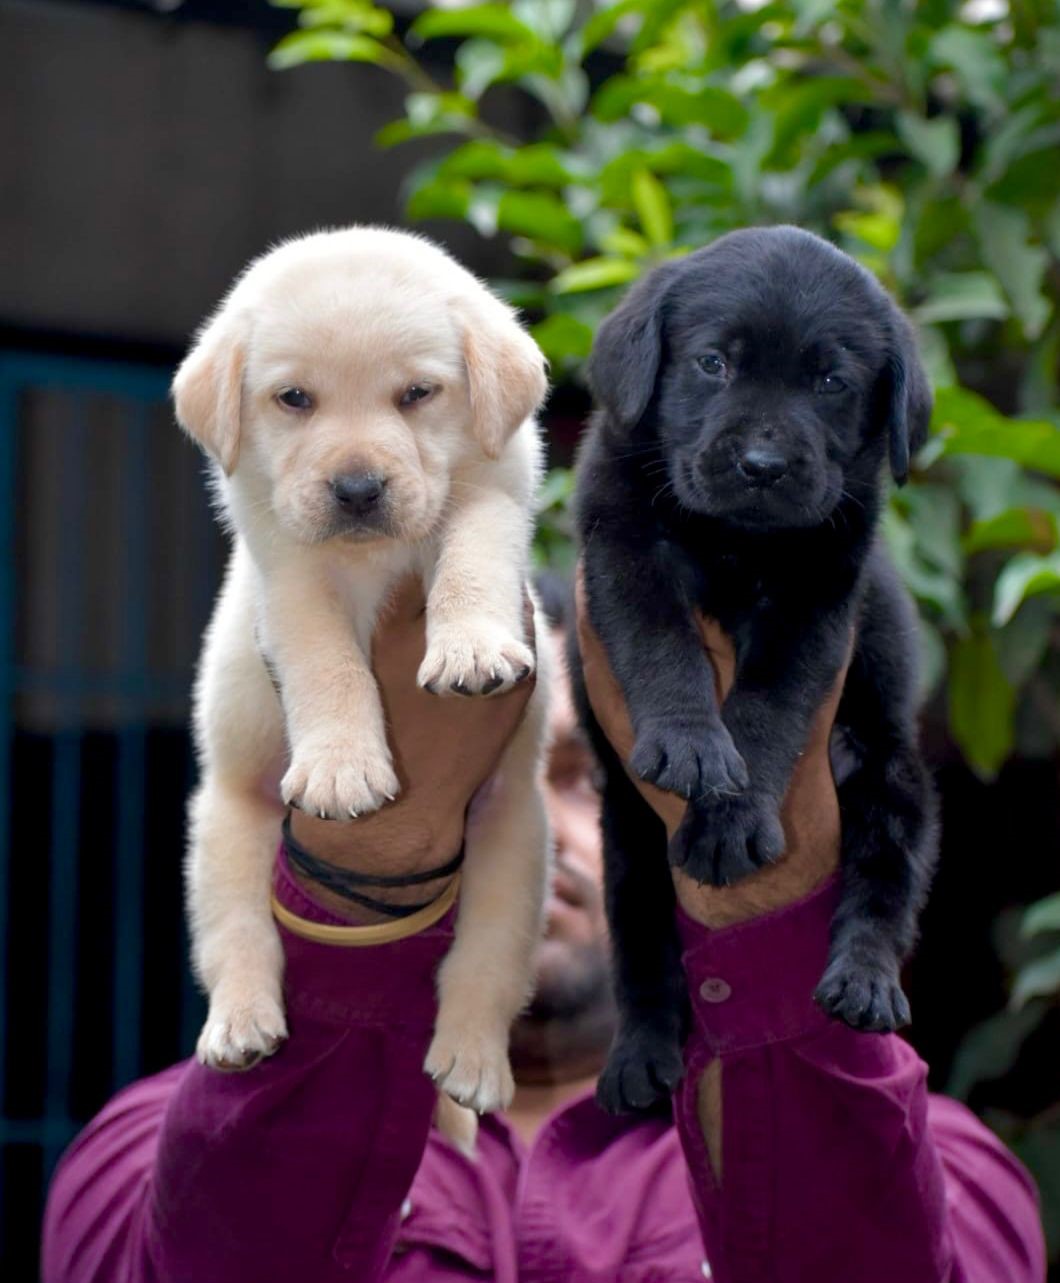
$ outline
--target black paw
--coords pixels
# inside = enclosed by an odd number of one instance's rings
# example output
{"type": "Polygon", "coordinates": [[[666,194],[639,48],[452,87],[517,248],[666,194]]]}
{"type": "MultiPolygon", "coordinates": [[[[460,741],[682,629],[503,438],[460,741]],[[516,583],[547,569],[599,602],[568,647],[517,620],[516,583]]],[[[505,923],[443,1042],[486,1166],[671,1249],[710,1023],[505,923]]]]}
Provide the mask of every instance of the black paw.
{"type": "Polygon", "coordinates": [[[728,887],[778,859],[785,850],[785,839],[776,804],[762,795],[750,793],[733,796],[720,796],[691,807],[669,845],[670,863],[701,884],[728,887]]]}
{"type": "Polygon", "coordinates": [[[909,1003],[900,985],[897,967],[887,962],[854,962],[841,954],[830,962],[814,995],[817,1002],[829,1015],[858,1030],[877,1032],[892,1032],[909,1024],[911,1019],[909,1003]]]}
{"type": "Polygon", "coordinates": [[[607,1063],[597,1082],[596,1100],[605,1111],[612,1114],[642,1113],[669,1110],[670,1099],[683,1074],[683,1060],[679,1039],[651,1026],[620,1033],[612,1046],[607,1063]]]}
{"type": "Polygon", "coordinates": [[[721,720],[696,719],[683,721],[653,722],[643,727],[636,739],[630,761],[630,768],[639,778],[686,799],[699,798],[705,795],[739,793],[748,786],[749,780],[746,764],[721,720]]]}

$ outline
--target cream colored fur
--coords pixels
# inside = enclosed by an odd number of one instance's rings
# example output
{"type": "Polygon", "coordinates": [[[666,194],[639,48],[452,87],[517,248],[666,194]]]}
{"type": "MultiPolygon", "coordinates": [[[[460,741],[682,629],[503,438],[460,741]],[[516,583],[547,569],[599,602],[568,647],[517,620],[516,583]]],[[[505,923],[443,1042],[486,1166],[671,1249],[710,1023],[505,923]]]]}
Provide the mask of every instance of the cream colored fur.
{"type": "MultiPolygon", "coordinates": [[[[282,953],[270,909],[270,872],[285,803],[347,822],[386,804],[399,790],[369,656],[376,617],[392,586],[410,571],[422,575],[428,592],[427,649],[418,680],[445,695],[456,682],[477,694],[496,681],[506,690],[535,664],[524,634],[523,605],[540,446],[533,414],[546,392],[542,358],[509,309],[437,247],[422,238],[383,229],[355,228],[292,240],[252,264],[201,332],[173,382],[178,420],[217,462],[217,490],[235,538],[229,569],[206,636],[196,689],[195,726],[203,782],[191,802],[187,883],[196,970],[209,994],[209,1014],[198,1044],[199,1058],[211,1066],[245,1066],[274,1051],[286,1035],[282,993],[282,953]],[[366,469],[385,475],[393,520],[385,538],[335,533],[334,476],[366,469]],[[303,388],[314,400],[310,411],[292,410],[277,400],[289,388],[303,388]],[[423,401],[402,406],[401,395],[413,384],[433,389],[423,401]],[[262,654],[278,679],[279,698],[262,654]]],[[[485,801],[469,826],[455,942],[439,974],[439,1017],[425,1068],[453,1098],[481,1112],[505,1106],[514,1088],[507,1058],[508,1028],[527,996],[546,880],[548,837],[541,783],[547,689],[547,629],[538,629],[536,690],[485,801]]]]}

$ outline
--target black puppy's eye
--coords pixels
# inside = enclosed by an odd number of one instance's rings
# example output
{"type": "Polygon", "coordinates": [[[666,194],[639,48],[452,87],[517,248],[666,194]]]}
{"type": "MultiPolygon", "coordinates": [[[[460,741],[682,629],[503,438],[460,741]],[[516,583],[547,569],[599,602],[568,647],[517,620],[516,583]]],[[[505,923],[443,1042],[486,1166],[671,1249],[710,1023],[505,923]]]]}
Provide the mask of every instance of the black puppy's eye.
{"type": "Polygon", "coordinates": [[[697,358],[697,364],[704,373],[713,378],[724,378],[729,370],[723,357],[715,352],[711,352],[697,358]]]}
{"type": "Polygon", "coordinates": [[[279,403],[290,409],[301,411],[306,411],[312,409],[313,405],[312,397],[303,389],[298,387],[292,387],[284,390],[278,394],[277,399],[279,403]]]}
{"type": "Polygon", "coordinates": [[[399,400],[399,406],[408,406],[425,399],[431,396],[435,389],[432,387],[422,384],[415,384],[408,387],[402,394],[399,400]]]}
{"type": "Polygon", "coordinates": [[[825,394],[832,394],[842,392],[846,390],[846,385],[837,375],[831,374],[824,374],[817,377],[815,381],[814,388],[815,392],[825,394]]]}

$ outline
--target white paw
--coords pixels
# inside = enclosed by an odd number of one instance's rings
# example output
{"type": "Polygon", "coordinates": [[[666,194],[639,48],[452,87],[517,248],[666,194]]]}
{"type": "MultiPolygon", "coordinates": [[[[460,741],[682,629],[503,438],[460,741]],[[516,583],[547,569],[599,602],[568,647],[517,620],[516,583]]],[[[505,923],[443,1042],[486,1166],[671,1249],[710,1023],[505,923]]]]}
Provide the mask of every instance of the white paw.
{"type": "Polygon", "coordinates": [[[507,1038],[469,1029],[446,1031],[439,1029],[435,1034],[424,1063],[425,1072],[432,1078],[438,1087],[459,1104],[482,1114],[504,1109],[510,1104],[514,1093],[514,1084],[507,1052],[507,1038]]]}
{"type": "Polygon", "coordinates": [[[197,1056],[200,1062],[212,1068],[226,1070],[247,1070],[264,1058],[273,1054],[287,1037],[287,1029],[282,1006],[269,994],[252,994],[237,1002],[211,999],[209,1013],[197,1044],[197,1056]]]}
{"type": "Polygon", "coordinates": [[[346,733],[335,736],[314,736],[312,740],[294,746],[290,765],[281,782],[281,793],[285,804],[295,806],[308,814],[330,819],[346,820],[374,812],[396,797],[400,787],[388,749],[384,744],[374,751],[362,744],[350,743],[346,733]]]}
{"type": "Polygon", "coordinates": [[[420,686],[438,695],[486,695],[503,692],[529,677],[535,669],[535,658],[531,649],[502,626],[488,620],[469,622],[434,630],[432,639],[418,673],[417,680],[420,686]]]}

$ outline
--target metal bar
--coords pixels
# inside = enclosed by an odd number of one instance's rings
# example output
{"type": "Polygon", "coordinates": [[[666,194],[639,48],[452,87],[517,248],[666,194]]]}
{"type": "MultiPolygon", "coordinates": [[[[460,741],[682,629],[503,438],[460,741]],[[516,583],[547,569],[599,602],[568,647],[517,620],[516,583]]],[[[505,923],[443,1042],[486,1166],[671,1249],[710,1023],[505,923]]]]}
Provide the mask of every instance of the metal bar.
{"type": "MultiPolygon", "coordinates": [[[[52,777],[51,835],[48,907],[48,1017],[45,1082],[45,1115],[51,1120],[69,1120],[76,990],[82,729],[77,719],[56,733],[52,777]]],[[[65,525],[76,537],[60,540],[58,558],[58,634],[64,662],[70,663],[76,655],[83,617],[83,539],[86,491],[82,466],[86,443],[86,426],[82,399],[73,396],[68,433],[60,459],[65,525]]],[[[46,1181],[60,1152],[53,1140],[45,1143],[43,1168],[46,1181]]]]}
{"type": "Polygon", "coordinates": [[[170,699],[176,697],[187,697],[193,672],[171,677],[155,677],[143,670],[135,670],[124,673],[100,673],[89,670],[51,668],[35,668],[22,665],[14,665],[9,668],[9,687],[19,693],[45,693],[59,697],[76,698],[91,696],[149,700],[153,698],[170,699]]]}
{"type": "MultiPolygon", "coordinates": [[[[11,804],[14,720],[14,692],[11,678],[14,658],[16,581],[15,560],[15,483],[17,459],[18,387],[11,371],[0,362],[0,1036],[7,1032],[8,961],[10,908],[11,804]]],[[[6,1107],[6,1057],[13,1042],[8,1036],[0,1037],[0,1115],[6,1107]]],[[[4,1163],[0,1160],[0,1209],[8,1205],[4,1196],[4,1163]]]]}
{"type": "MultiPolygon", "coordinates": [[[[114,869],[113,1054],[112,1087],[117,1088],[133,1080],[140,1073],[143,982],[144,851],[143,847],[146,767],[145,707],[141,696],[134,707],[122,711],[115,782],[116,834],[114,869]]],[[[129,471],[123,479],[125,552],[123,596],[128,608],[123,611],[122,668],[132,675],[145,672],[147,656],[147,621],[149,608],[147,483],[148,477],[148,407],[138,403],[126,417],[122,458],[129,471]]]]}
{"type": "Polygon", "coordinates": [[[166,401],[172,374],[170,370],[113,361],[100,362],[91,358],[8,351],[0,360],[14,372],[22,384],[82,394],[87,391],[152,402],[166,401]]]}

